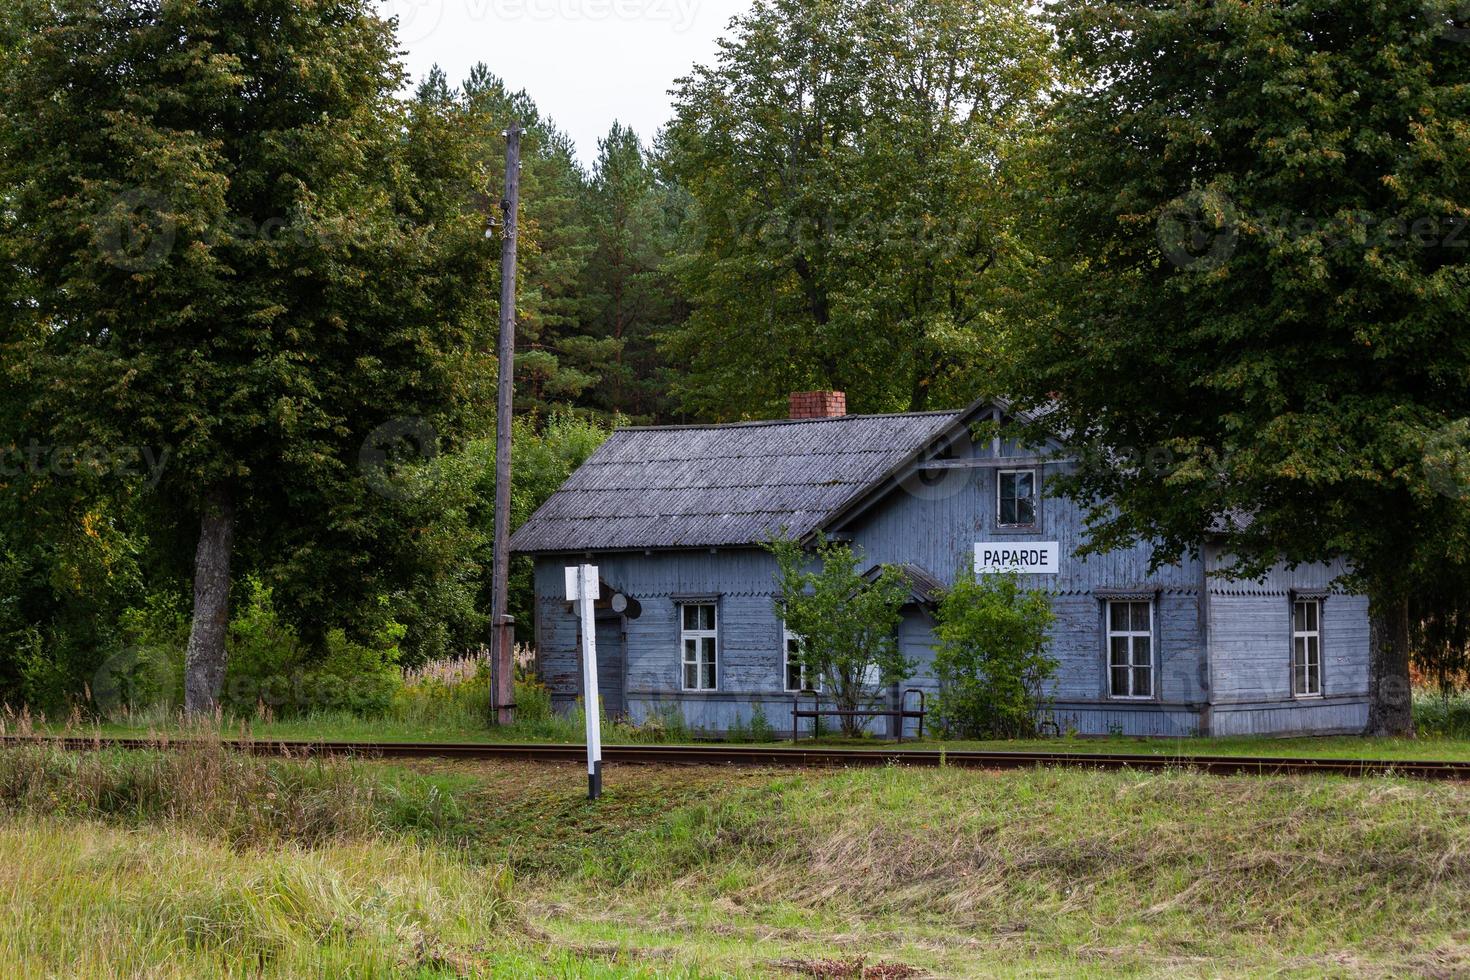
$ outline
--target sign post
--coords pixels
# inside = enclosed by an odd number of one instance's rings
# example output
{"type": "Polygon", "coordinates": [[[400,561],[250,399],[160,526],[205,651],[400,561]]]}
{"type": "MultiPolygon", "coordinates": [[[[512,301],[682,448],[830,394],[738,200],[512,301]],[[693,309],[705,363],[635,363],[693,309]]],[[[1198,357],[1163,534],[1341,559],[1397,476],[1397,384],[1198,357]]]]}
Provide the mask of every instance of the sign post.
{"type": "Polygon", "coordinates": [[[600,734],[600,701],[598,689],[594,604],[599,592],[600,582],[598,566],[584,565],[566,567],[565,572],[568,599],[578,604],[583,647],[583,683],[588,761],[588,799],[593,800],[600,798],[602,787],[602,756],[600,734]]]}

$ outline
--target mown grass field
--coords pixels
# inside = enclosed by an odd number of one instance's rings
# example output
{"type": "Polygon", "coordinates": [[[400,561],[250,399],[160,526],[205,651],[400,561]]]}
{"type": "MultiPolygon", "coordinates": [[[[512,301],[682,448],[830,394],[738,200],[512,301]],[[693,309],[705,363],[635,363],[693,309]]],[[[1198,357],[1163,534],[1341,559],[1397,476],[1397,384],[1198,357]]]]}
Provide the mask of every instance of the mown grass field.
{"type": "Polygon", "coordinates": [[[187,752],[62,755],[34,747],[0,751],[0,959],[14,976],[854,976],[860,959],[874,976],[1091,975],[1457,975],[1470,970],[1470,786],[1377,778],[1239,778],[1046,770],[1001,773],[892,769],[811,772],[630,767],[609,770],[604,800],[586,802],[580,767],[523,764],[283,762],[234,757],[207,747],[187,752]]]}

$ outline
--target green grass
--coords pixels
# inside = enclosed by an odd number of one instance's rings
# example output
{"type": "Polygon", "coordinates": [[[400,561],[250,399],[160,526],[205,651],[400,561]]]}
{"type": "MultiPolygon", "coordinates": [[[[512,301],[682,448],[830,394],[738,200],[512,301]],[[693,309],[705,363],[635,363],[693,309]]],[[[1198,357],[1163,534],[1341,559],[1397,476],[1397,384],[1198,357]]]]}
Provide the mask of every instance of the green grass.
{"type": "Polygon", "coordinates": [[[958,770],[855,770],[837,773],[670,774],[631,768],[609,773],[609,796],[597,806],[576,798],[576,769],[481,768],[498,809],[468,808],[483,815],[479,840],[504,842],[490,854],[516,870],[532,914],[557,936],[685,956],[735,975],[778,960],[864,956],[907,962],[940,975],[969,976],[1016,972],[1016,963],[1051,976],[1127,972],[1197,975],[1448,972],[1470,968],[1470,934],[1461,914],[1470,896],[1470,858],[1461,852],[1470,831],[1470,788],[1381,779],[1220,779],[1175,772],[1152,775],[1044,770],[990,776],[958,770]]]}
{"type": "Polygon", "coordinates": [[[1031,751],[1142,754],[1182,759],[1205,755],[1358,759],[1470,761],[1470,738],[1447,738],[1426,736],[1410,739],[1351,736],[1325,736],[1320,737],[1270,738],[1264,737],[1160,738],[1109,737],[1099,738],[1063,738],[997,741],[960,741],[915,743],[915,747],[955,750],[1031,751]]]}
{"type": "Polygon", "coordinates": [[[1470,970],[1470,786],[1381,778],[1212,778],[1175,770],[1152,774],[1047,770],[995,773],[894,768],[824,772],[610,767],[603,800],[587,802],[579,766],[427,762],[406,766],[232,759],[212,748],[183,753],[107,752],[81,757],[31,747],[0,752],[0,959],[20,975],[239,976],[771,976],[813,961],[901,962],[935,975],[1455,975],[1470,970]]]}
{"type": "Polygon", "coordinates": [[[265,976],[456,976],[460,965],[486,961],[476,948],[503,928],[512,911],[506,890],[491,874],[432,851],[384,841],[336,844],[310,850],[297,847],[243,852],[211,839],[155,828],[127,832],[103,825],[45,818],[0,824],[0,885],[8,899],[0,905],[0,957],[10,975],[180,977],[265,976]]]}
{"type": "MultiPolygon", "coordinates": [[[[79,716],[60,724],[0,707],[0,735],[40,731],[53,734],[94,734],[113,737],[177,737],[183,735],[361,742],[578,743],[584,739],[584,718],[579,710],[563,716],[552,711],[550,693],[540,684],[518,681],[516,695],[520,709],[517,723],[502,728],[487,724],[488,677],[483,668],[471,670],[456,662],[445,662],[404,680],[387,717],[365,718],[346,712],[320,712],[288,718],[254,717],[227,719],[213,725],[184,724],[177,712],[159,708],[117,713],[103,723],[82,722],[79,716]]],[[[1176,758],[1198,755],[1293,756],[1354,759],[1470,761],[1470,695],[1445,696],[1421,691],[1414,701],[1419,738],[1383,739],[1348,736],[1280,738],[1249,737],[1195,738],[1070,737],[1004,741],[921,741],[895,746],[875,739],[849,740],[829,736],[814,742],[831,747],[884,745],[912,749],[1134,753],[1176,758]]],[[[604,744],[685,744],[703,739],[672,716],[648,720],[640,725],[603,723],[604,744]]],[[[730,742],[785,742],[789,724],[776,712],[768,719],[757,739],[750,730],[730,733],[730,742]]]]}
{"type": "MultiPolygon", "coordinates": [[[[1144,754],[1174,758],[1207,755],[1365,759],[1470,761],[1470,734],[1458,737],[1423,735],[1413,739],[1370,738],[1357,736],[1302,737],[1143,738],[1121,737],[975,741],[908,741],[899,745],[875,739],[849,740],[833,737],[801,740],[801,746],[816,744],[829,747],[1017,751],[1144,754]]],[[[401,724],[363,719],[341,713],[280,721],[238,723],[196,732],[187,726],[146,723],[106,723],[98,725],[43,725],[40,730],[53,734],[97,734],[108,737],[152,737],[196,734],[233,736],[244,735],[260,739],[395,742],[424,741],[478,743],[518,742],[580,743],[583,729],[578,725],[496,728],[401,724]]],[[[605,745],[645,743],[650,740],[610,725],[604,731],[605,745]]],[[[663,744],[690,743],[688,736],[666,740],[663,744]]],[[[769,744],[775,747],[790,746],[789,739],[769,744]]]]}

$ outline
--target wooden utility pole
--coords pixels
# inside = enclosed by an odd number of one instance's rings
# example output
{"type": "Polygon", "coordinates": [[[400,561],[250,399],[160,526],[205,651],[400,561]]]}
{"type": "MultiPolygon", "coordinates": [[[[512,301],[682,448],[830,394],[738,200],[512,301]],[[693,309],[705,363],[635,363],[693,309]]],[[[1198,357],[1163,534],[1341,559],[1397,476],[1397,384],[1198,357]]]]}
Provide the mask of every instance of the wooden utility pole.
{"type": "Polygon", "coordinates": [[[514,378],[518,213],[520,176],[520,141],[524,129],[514,121],[508,130],[504,197],[499,330],[495,505],[492,580],[492,623],[491,646],[493,678],[493,704],[498,725],[507,725],[513,721],[514,695],[514,621],[508,610],[509,548],[511,496],[511,460],[514,378]]]}

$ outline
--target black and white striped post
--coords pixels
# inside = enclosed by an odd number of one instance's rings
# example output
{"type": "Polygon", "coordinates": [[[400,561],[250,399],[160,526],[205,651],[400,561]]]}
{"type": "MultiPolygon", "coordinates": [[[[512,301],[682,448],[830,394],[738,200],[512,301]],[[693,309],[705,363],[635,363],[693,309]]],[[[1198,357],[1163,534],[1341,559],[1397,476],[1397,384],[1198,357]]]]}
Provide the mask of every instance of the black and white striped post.
{"type": "Polygon", "coordinates": [[[601,590],[598,566],[584,565],[566,567],[565,572],[568,599],[578,604],[583,646],[583,682],[588,768],[588,796],[590,800],[599,799],[602,789],[602,757],[600,733],[600,703],[597,671],[594,604],[601,590]]]}

